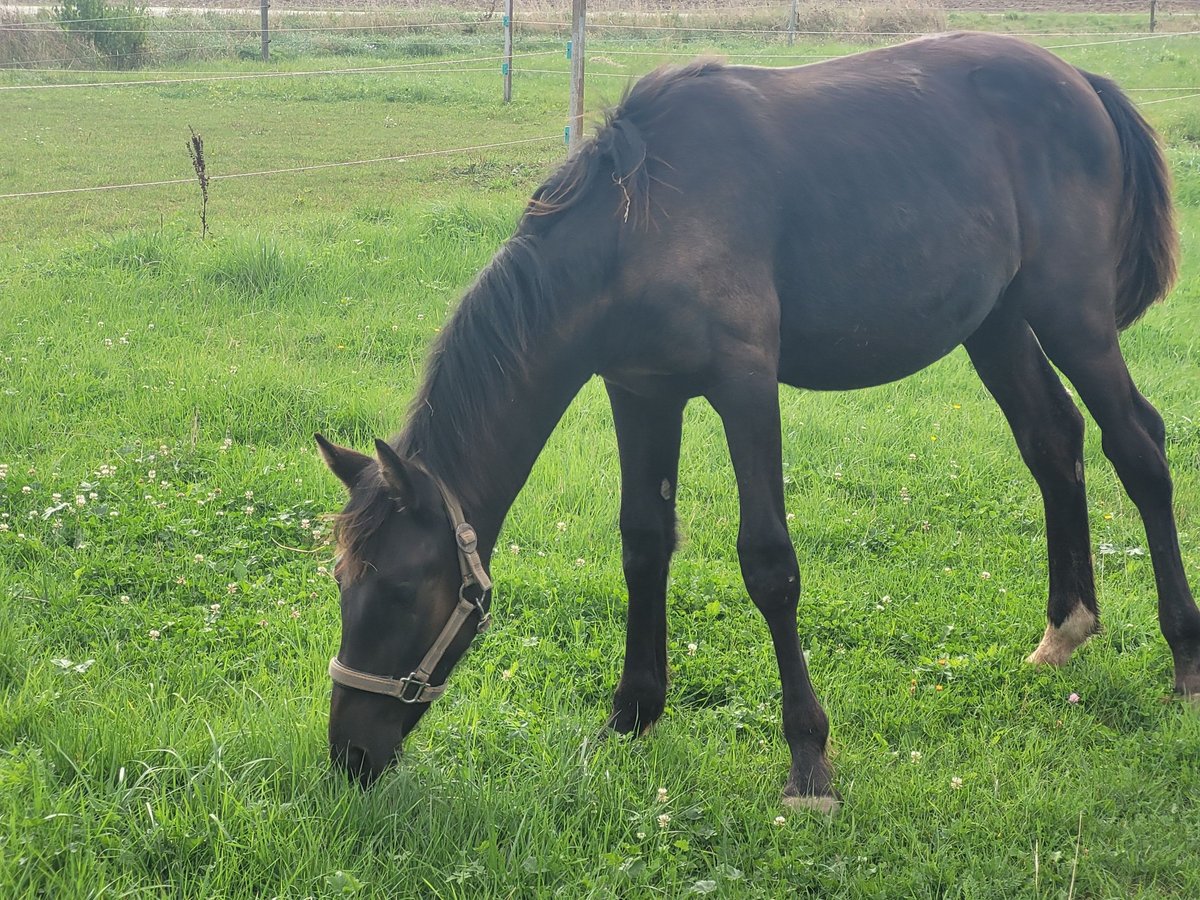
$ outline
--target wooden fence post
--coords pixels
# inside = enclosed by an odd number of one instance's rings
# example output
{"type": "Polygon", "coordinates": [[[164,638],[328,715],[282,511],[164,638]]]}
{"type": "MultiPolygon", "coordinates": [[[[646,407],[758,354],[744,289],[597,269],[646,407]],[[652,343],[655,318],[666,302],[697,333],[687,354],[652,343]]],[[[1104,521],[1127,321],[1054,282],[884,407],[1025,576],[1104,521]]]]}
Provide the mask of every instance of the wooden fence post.
{"type": "Polygon", "coordinates": [[[793,47],[798,18],[798,0],[792,0],[790,10],[788,25],[788,45],[793,47]]]}
{"type": "Polygon", "coordinates": [[[1149,29],[1151,33],[1154,33],[1156,29],[1156,12],[1157,0],[1150,0],[1150,12],[1149,29]]]}
{"type": "Polygon", "coordinates": [[[567,133],[568,153],[574,153],[583,138],[584,84],[585,66],[585,34],[586,0],[572,0],[572,25],[570,50],[571,62],[570,100],[567,133]]]}
{"type": "Polygon", "coordinates": [[[261,32],[261,52],[263,62],[269,62],[269,45],[268,16],[269,4],[268,0],[260,0],[261,32]]]}
{"type": "Polygon", "coordinates": [[[512,95],[512,64],[513,42],[513,0],[505,0],[505,10],[503,19],[504,29],[504,59],[502,65],[502,72],[504,79],[504,103],[510,103],[512,95]]]}

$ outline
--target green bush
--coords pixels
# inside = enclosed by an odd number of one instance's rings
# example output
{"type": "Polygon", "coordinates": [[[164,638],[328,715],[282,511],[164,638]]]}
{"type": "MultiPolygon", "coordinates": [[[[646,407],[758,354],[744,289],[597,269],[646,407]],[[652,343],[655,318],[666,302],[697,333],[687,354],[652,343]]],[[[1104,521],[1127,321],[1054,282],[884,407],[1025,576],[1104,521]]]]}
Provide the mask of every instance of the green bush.
{"type": "Polygon", "coordinates": [[[85,38],[117,68],[126,69],[137,67],[148,38],[148,26],[144,8],[133,4],[109,7],[104,0],[66,0],[63,5],[55,10],[56,17],[63,28],[85,38]]]}

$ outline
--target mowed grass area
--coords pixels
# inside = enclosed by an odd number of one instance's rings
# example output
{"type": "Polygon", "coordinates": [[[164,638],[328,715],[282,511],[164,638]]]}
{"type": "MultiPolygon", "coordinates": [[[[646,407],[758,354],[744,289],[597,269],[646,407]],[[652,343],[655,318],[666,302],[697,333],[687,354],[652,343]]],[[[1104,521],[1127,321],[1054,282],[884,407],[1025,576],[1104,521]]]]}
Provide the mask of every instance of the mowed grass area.
{"type": "MultiPolygon", "coordinates": [[[[806,896],[885,897],[1194,897],[1200,895],[1200,715],[1170,695],[1170,657],[1157,629],[1152,573],[1141,524],[1089,429],[1086,461],[1104,631],[1063,670],[1033,670],[1021,662],[1043,632],[1046,579],[1041,501],[999,413],[960,351],[908,381],[852,394],[783,393],[787,504],[805,583],[799,623],[817,687],[833,721],[832,751],[846,805],[834,820],[784,812],[777,802],[788,760],[779,725],[779,683],[764,624],[743,593],[735,552],[736,496],[718,421],[700,401],[688,410],[679,496],[681,538],[669,599],[671,688],[666,716],[646,740],[596,742],[620,668],[624,626],[615,441],[601,386],[592,382],[567,413],[512,512],[493,563],[496,622],[409,741],[401,768],[365,795],[327,767],[325,666],[339,639],[328,519],[343,495],[312,449],[313,431],[361,448],[400,429],[428,344],[461,292],[513,228],[525,197],[560,158],[566,79],[527,73],[505,109],[495,73],[315,77],[0,93],[0,193],[188,176],[187,125],[203,133],[214,174],[453,148],[546,135],[545,143],[395,163],[213,183],[209,240],[200,239],[195,185],[0,202],[0,874],[0,895],[249,897],[806,896]]],[[[1122,339],[1136,380],[1165,416],[1185,563],[1200,584],[1200,100],[1145,107],[1171,145],[1185,262],[1179,288],[1122,339]]],[[[1138,88],[1200,85],[1200,39],[1175,38],[1062,50],[1074,62],[1138,88]]],[[[595,50],[592,72],[627,75],[696,49],[778,64],[784,46],[694,42],[656,46],[661,56],[619,56],[620,45],[595,50]]],[[[590,103],[618,97],[624,78],[593,79],[590,103]]],[[[346,62],[315,57],[276,65],[318,70],[346,62]]],[[[249,63],[211,64],[213,73],[261,71],[249,63]]],[[[851,49],[826,43],[794,48],[810,55],[851,49]]]]}

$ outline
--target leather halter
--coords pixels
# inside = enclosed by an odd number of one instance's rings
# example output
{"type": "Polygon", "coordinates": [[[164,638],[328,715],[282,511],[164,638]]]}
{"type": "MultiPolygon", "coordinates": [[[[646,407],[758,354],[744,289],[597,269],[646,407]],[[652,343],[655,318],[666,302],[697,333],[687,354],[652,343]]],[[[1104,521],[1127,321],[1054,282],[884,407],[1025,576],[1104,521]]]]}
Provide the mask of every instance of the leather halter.
{"type": "Polygon", "coordinates": [[[461,506],[440,480],[429,474],[439,490],[454,530],[457,555],[462,582],[459,591],[459,600],[449,619],[415,670],[405,677],[399,679],[371,674],[345,666],[336,656],[330,660],[328,674],[334,683],[366,692],[386,695],[407,703],[429,703],[441,696],[448,684],[430,685],[429,679],[464,624],[473,612],[478,614],[477,633],[485,632],[492,620],[483,602],[493,585],[479,558],[477,532],[465,519],[461,506]]]}

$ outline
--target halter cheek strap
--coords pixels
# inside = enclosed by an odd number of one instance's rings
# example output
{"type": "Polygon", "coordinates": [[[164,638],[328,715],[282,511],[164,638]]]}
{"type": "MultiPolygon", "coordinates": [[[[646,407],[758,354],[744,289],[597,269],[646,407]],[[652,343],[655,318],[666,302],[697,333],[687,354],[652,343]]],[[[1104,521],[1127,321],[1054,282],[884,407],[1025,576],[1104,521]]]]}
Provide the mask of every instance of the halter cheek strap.
{"type": "Polygon", "coordinates": [[[478,554],[478,540],[475,528],[466,522],[460,505],[439,479],[433,478],[440,492],[454,531],[461,581],[458,602],[449,619],[417,667],[409,675],[399,679],[371,674],[345,666],[335,657],[330,660],[328,674],[335,683],[362,691],[389,696],[406,703],[430,703],[445,692],[447,684],[431,685],[429,679],[469,617],[474,613],[478,613],[477,634],[489,628],[491,619],[484,602],[493,585],[478,554]]]}

